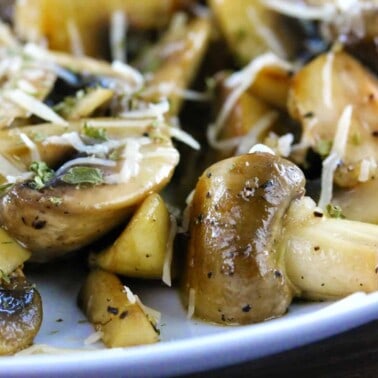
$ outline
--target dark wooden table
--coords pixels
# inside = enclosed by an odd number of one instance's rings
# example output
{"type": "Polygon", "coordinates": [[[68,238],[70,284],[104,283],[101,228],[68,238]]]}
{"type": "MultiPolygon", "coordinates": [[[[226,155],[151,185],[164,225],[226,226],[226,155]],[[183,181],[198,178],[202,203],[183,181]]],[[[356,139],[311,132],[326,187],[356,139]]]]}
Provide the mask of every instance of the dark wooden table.
{"type": "Polygon", "coordinates": [[[246,377],[257,378],[294,377],[307,378],[311,377],[360,378],[378,378],[378,321],[374,321],[344,333],[309,345],[239,365],[204,373],[195,374],[190,376],[195,378],[206,377],[246,377]]]}

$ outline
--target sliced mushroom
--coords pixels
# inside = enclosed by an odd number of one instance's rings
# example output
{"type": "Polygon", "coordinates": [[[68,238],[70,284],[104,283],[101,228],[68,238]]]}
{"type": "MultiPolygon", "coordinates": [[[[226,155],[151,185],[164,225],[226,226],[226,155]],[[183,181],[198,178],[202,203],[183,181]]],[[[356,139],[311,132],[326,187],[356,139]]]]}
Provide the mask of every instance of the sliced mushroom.
{"type": "MultiPolygon", "coordinates": [[[[61,167],[54,178],[38,191],[30,180],[16,184],[0,199],[0,222],[9,234],[33,252],[32,260],[41,261],[53,258],[70,251],[76,250],[99,238],[116,225],[125,220],[140,202],[153,191],[160,191],[169,181],[179,158],[178,151],[172,147],[167,126],[151,126],[152,120],[139,122],[123,120],[96,120],[91,123],[105,126],[109,137],[115,144],[104,158],[91,162],[91,157],[72,161],[67,168],[61,167]],[[62,177],[72,168],[78,166],[96,168],[97,185],[86,184],[85,179],[82,186],[62,181],[62,177]],[[112,152],[119,155],[119,160],[110,160],[112,152]]],[[[67,140],[59,141],[52,140],[52,144],[67,144],[67,140]]],[[[73,148],[69,144],[66,148],[73,148]]]]}
{"type": "Polygon", "coordinates": [[[215,164],[206,170],[199,180],[189,209],[190,215],[188,250],[184,279],[184,296],[189,312],[208,321],[225,324],[242,324],[256,322],[276,317],[285,313],[294,296],[316,299],[338,298],[360,290],[369,292],[378,290],[376,267],[378,260],[378,226],[364,223],[326,217],[310,198],[304,196],[304,177],[299,168],[289,161],[268,153],[257,152],[224,160],[215,164]]]}
{"type": "Polygon", "coordinates": [[[142,98],[151,101],[155,101],[161,98],[168,98],[170,102],[170,115],[177,115],[186,96],[187,89],[195,76],[206,51],[209,42],[211,31],[211,24],[208,18],[197,18],[189,22],[185,22],[181,25],[172,25],[155,46],[147,50],[135,63],[138,68],[143,72],[149,72],[152,78],[147,81],[147,86],[141,93],[142,98]]]}
{"type": "Polygon", "coordinates": [[[9,282],[0,281],[0,355],[10,355],[29,346],[38,332],[42,321],[42,304],[40,295],[33,285],[28,282],[22,275],[16,273],[14,277],[10,277],[9,282]]]}
{"type": "Polygon", "coordinates": [[[335,172],[335,181],[339,186],[348,187],[356,185],[360,180],[361,166],[370,161],[373,168],[368,173],[369,178],[375,175],[375,167],[378,161],[378,139],[375,135],[378,128],[378,79],[372,75],[356,60],[344,52],[331,52],[318,57],[303,68],[294,76],[289,96],[289,109],[293,118],[301,122],[303,128],[303,132],[300,144],[305,149],[310,147],[323,156],[327,156],[330,152],[332,147],[338,155],[340,163],[335,172]]]}
{"type": "Polygon", "coordinates": [[[283,58],[289,58],[294,56],[298,48],[299,42],[296,38],[296,34],[291,24],[289,19],[265,7],[262,2],[254,1],[237,0],[232,2],[224,1],[210,0],[209,4],[211,8],[230,49],[234,54],[237,61],[243,65],[247,63],[252,59],[268,51],[272,51],[279,56],[283,58]]]}

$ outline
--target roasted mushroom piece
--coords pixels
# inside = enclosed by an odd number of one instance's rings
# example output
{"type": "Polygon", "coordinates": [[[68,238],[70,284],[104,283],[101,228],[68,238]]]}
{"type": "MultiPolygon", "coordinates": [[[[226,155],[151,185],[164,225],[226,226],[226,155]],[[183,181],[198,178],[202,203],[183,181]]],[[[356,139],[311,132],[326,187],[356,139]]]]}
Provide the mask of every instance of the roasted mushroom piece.
{"type": "Polygon", "coordinates": [[[266,152],[256,152],[221,161],[208,168],[199,179],[189,209],[190,214],[188,252],[184,282],[184,293],[189,312],[208,321],[225,324],[243,324],[256,322],[280,316],[286,312],[294,295],[315,299],[336,298],[361,290],[368,292],[378,290],[376,267],[378,259],[378,227],[374,225],[326,217],[310,198],[303,197],[305,180],[302,171],[291,162],[266,152]]]}
{"type": "Polygon", "coordinates": [[[61,130],[61,134],[40,143],[41,149],[50,143],[58,146],[62,144],[67,148],[60,151],[66,153],[67,149],[72,150],[72,145],[65,138],[77,140],[84,149],[79,156],[67,161],[55,171],[46,166],[45,162],[33,162],[34,175],[31,179],[14,184],[0,199],[0,223],[9,234],[32,252],[32,260],[37,261],[49,260],[65,253],[76,250],[92,242],[126,219],[135,208],[139,204],[153,191],[159,191],[168,183],[179,160],[178,151],[172,146],[168,126],[152,126],[154,119],[138,122],[122,119],[97,119],[72,124],[70,128],[61,130]],[[90,127],[97,131],[106,128],[108,140],[86,145],[80,138],[80,130],[84,127],[90,127]]]}
{"type": "Polygon", "coordinates": [[[42,304],[40,295],[34,286],[26,280],[19,268],[18,270],[5,278],[0,279],[0,355],[10,355],[29,346],[38,332],[42,321],[42,304]]]}
{"type": "Polygon", "coordinates": [[[293,118],[301,123],[303,131],[299,147],[304,149],[311,148],[324,157],[328,157],[335,162],[335,170],[334,181],[341,187],[352,187],[359,182],[367,180],[374,176],[378,160],[377,150],[378,140],[376,136],[378,107],[378,79],[356,60],[348,54],[342,51],[332,51],[326,54],[322,54],[301,69],[293,78],[291,88],[289,92],[289,111],[293,118]]]}

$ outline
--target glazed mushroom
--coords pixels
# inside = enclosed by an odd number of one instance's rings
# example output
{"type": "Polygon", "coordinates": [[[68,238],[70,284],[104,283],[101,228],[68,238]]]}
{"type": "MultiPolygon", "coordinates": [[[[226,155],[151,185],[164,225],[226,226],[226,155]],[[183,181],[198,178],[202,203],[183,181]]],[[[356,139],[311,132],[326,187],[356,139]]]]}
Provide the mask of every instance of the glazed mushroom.
{"type": "Polygon", "coordinates": [[[143,120],[142,124],[122,119],[118,120],[97,120],[85,121],[72,125],[69,133],[58,135],[41,143],[41,148],[50,143],[58,146],[63,143],[65,149],[60,150],[65,154],[73,148],[69,142],[73,138],[83,144],[83,148],[92,150],[68,161],[57,167],[56,171],[51,170],[42,162],[33,163],[34,175],[29,179],[13,185],[0,199],[0,223],[9,234],[32,252],[32,261],[45,261],[87,245],[102,236],[115,226],[126,220],[133,210],[153,191],[158,192],[168,183],[179,160],[178,152],[172,145],[167,126],[151,126],[154,120],[143,120]],[[80,138],[78,131],[84,126],[96,130],[106,128],[108,140],[86,145],[80,138]]]}
{"type": "Polygon", "coordinates": [[[334,158],[338,160],[334,178],[335,183],[343,187],[352,187],[362,181],[366,181],[376,174],[375,172],[378,159],[377,151],[378,140],[376,136],[378,107],[378,79],[350,55],[342,51],[334,51],[319,56],[301,69],[293,78],[289,96],[288,107],[293,118],[301,123],[303,130],[299,147],[304,149],[311,148],[324,157],[334,154],[334,158]]]}
{"type": "Polygon", "coordinates": [[[29,346],[38,332],[41,324],[43,315],[41,297],[34,285],[27,281],[19,269],[6,279],[3,278],[0,282],[0,355],[10,355],[29,346]]]}
{"type": "Polygon", "coordinates": [[[305,179],[300,169],[293,163],[269,153],[257,152],[220,161],[207,169],[199,179],[189,209],[190,214],[188,252],[184,278],[184,297],[188,307],[188,312],[208,321],[225,324],[243,324],[256,322],[280,316],[286,312],[294,296],[299,296],[314,299],[337,298],[361,290],[368,292],[378,290],[378,280],[376,268],[378,261],[378,227],[374,225],[326,217],[310,198],[304,196],[305,179]]]}

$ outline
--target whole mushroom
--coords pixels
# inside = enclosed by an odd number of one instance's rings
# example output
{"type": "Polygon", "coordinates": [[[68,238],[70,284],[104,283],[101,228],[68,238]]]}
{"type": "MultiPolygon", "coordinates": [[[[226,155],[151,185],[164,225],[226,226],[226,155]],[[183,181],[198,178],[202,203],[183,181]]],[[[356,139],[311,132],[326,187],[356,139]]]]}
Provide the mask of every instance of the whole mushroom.
{"type": "Polygon", "coordinates": [[[223,160],[208,168],[199,179],[189,209],[189,239],[187,260],[184,277],[184,297],[188,307],[188,312],[208,321],[224,324],[247,324],[281,316],[286,312],[294,296],[316,299],[338,298],[357,291],[371,292],[378,289],[378,280],[376,268],[378,261],[378,226],[365,223],[326,217],[310,198],[304,196],[305,178],[300,169],[293,163],[267,152],[256,152],[223,160]]]}

